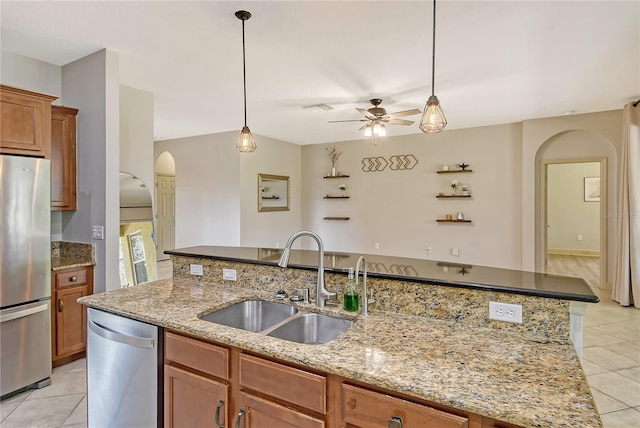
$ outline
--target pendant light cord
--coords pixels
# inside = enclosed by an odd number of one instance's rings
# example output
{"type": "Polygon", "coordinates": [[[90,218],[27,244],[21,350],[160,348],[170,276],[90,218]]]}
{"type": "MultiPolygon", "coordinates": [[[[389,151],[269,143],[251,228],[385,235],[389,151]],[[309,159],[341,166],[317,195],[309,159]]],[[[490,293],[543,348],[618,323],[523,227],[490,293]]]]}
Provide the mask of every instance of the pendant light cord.
{"type": "Polygon", "coordinates": [[[435,46],[436,24],[436,0],[434,0],[433,3],[433,26],[432,49],[432,96],[434,95],[435,91],[434,84],[435,86],[435,46]]]}
{"type": "Polygon", "coordinates": [[[243,58],[243,79],[244,101],[244,127],[248,126],[247,125],[247,113],[246,82],[246,70],[245,47],[245,19],[242,19],[242,36],[243,58]]]}

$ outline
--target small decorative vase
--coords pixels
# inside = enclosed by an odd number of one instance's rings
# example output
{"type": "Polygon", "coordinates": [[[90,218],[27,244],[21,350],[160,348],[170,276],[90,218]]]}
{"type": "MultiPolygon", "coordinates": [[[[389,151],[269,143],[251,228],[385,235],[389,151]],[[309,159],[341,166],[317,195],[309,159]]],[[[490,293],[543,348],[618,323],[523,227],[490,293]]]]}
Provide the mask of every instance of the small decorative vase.
{"type": "Polygon", "coordinates": [[[451,196],[455,196],[456,194],[456,188],[452,188],[451,192],[451,196]]]}
{"type": "Polygon", "coordinates": [[[331,171],[331,176],[336,176],[336,170],[335,166],[332,166],[331,171]]]}

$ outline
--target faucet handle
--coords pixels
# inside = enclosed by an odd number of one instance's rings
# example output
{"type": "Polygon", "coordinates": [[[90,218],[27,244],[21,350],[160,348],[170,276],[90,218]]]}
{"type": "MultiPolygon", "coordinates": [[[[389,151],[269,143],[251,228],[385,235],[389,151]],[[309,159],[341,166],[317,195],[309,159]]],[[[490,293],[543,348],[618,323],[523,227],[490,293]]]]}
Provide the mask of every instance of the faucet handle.
{"type": "Polygon", "coordinates": [[[282,288],[276,292],[275,295],[275,299],[278,300],[284,300],[287,296],[287,295],[286,291],[282,288]]]}
{"type": "Polygon", "coordinates": [[[300,294],[292,296],[290,298],[291,301],[303,301],[303,303],[309,303],[309,288],[297,288],[293,290],[300,294]]]}
{"type": "MultiPolygon", "coordinates": [[[[374,296],[374,291],[372,290],[370,290],[370,296],[367,300],[368,304],[375,303],[376,300],[375,299],[373,296],[374,296]]],[[[366,299],[366,296],[365,297],[366,299]]]]}

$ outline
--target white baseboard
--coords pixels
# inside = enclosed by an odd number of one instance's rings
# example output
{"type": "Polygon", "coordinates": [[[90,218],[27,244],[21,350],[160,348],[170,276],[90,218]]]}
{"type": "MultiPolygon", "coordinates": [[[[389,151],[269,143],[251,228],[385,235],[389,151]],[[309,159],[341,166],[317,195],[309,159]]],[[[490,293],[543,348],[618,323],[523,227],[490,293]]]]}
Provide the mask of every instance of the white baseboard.
{"type": "Polygon", "coordinates": [[[587,250],[569,249],[565,249],[549,248],[547,251],[548,254],[557,255],[581,256],[592,257],[600,257],[600,251],[596,250],[587,250]]]}

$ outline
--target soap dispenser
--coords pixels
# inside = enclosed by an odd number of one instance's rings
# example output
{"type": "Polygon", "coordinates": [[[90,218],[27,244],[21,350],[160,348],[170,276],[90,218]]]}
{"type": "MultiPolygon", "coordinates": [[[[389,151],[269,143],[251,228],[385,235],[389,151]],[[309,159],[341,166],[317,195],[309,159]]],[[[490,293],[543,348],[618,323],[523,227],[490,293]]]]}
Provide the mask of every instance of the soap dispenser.
{"type": "Polygon", "coordinates": [[[359,307],[359,297],[355,287],[354,276],[354,271],[353,267],[350,267],[348,273],[348,281],[345,288],[344,295],[344,301],[343,306],[344,310],[351,312],[358,311],[359,307]]]}

